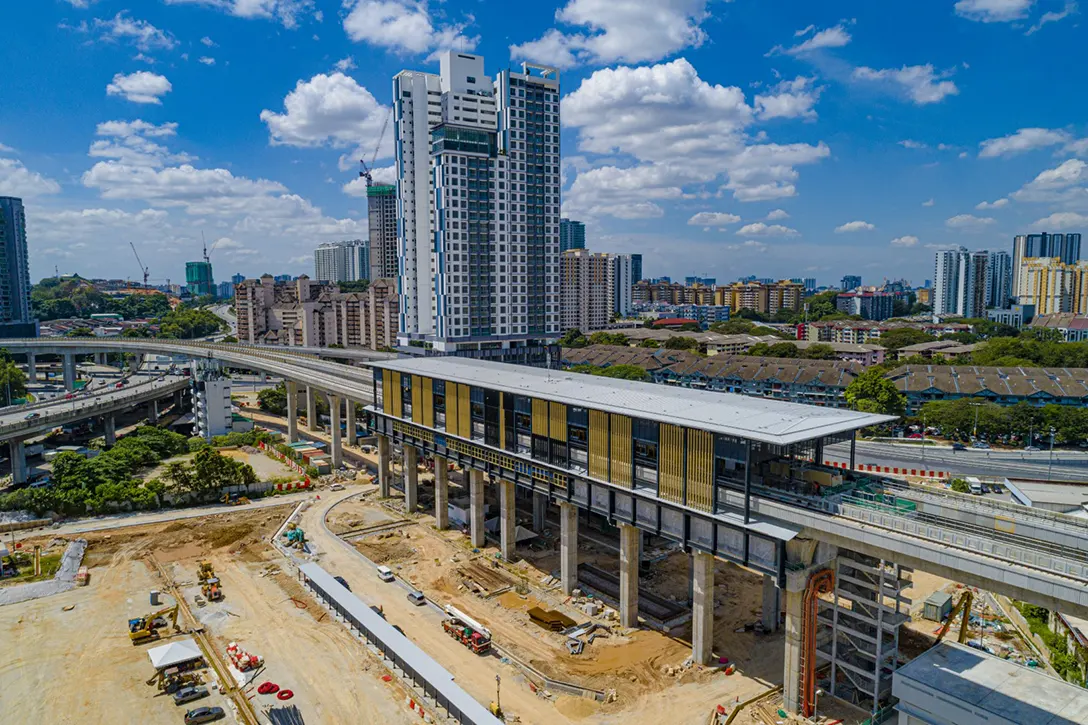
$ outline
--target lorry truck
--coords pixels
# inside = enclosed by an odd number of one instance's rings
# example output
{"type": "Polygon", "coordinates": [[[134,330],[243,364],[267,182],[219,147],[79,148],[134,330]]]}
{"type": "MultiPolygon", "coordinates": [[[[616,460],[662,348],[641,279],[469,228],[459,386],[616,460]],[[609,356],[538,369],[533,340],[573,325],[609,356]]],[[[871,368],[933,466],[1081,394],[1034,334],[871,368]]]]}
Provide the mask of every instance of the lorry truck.
{"type": "Polygon", "coordinates": [[[443,629],[452,637],[477,654],[485,654],[490,651],[492,634],[484,626],[453,606],[447,604],[445,611],[447,618],[442,621],[443,629]]]}

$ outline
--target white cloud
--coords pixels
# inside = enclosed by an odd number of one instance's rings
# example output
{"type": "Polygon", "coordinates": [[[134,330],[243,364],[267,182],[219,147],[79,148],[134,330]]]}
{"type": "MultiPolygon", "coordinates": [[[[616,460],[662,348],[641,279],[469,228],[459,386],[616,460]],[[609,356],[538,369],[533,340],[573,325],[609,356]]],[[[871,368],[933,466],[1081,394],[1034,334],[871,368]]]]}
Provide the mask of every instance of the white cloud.
{"type": "Polygon", "coordinates": [[[984,210],[1001,208],[1007,205],[1010,201],[1006,198],[1000,198],[992,202],[983,201],[976,205],[975,210],[984,210]]]}
{"type": "Polygon", "coordinates": [[[927,149],[928,145],[926,143],[908,139],[898,141],[898,144],[908,149],[916,150],[927,149]]]}
{"type": "Polygon", "coordinates": [[[216,62],[215,58],[206,56],[203,56],[198,59],[200,63],[210,66],[214,66],[216,62]]]}
{"type": "Polygon", "coordinates": [[[556,12],[556,22],[585,29],[581,32],[566,32],[553,28],[536,40],[510,46],[511,57],[567,68],[581,64],[639,63],[657,61],[684,49],[701,46],[708,37],[700,25],[710,17],[706,0],[659,0],[655,2],[611,2],[607,0],[571,0],[556,12]]]}
{"type": "Polygon", "coordinates": [[[336,70],[343,73],[352,70],[356,68],[356,64],[353,58],[349,56],[337,61],[334,66],[336,70]]]}
{"type": "Polygon", "coordinates": [[[905,235],[893,239],[889,242],[891,246],[900,247],[913,247],[918,245],[919,241],[918,237],[910,235],[905,235]]]}
{"type": "Polygon", "coordinates": [[[922,203],[922,206],[927,207],[931,207],[935,205],[935,199],[931,198],[922,203]]]}
{"type": "Polygon", "coordinates": [[[979,158],[990,158],[1008,156],[1061,144],[1068,144],[1071,140],[1071,135],[1064,131],[1041,128],[1021,128],[1014,133],[1003,137],[984,140],[980,144],[979,158]]]}
{"type": "Polygon", "coordinates": [[[955,229],[961,229],[969,231],[978,231],[990,225],[994,224],[996,220],[990,217],[978,217],[968,214],[961,214],[948,218],[945,222],[947,227],[955,229]]]}
{"type": "Polygon", "coordinates": [[[0,143],[0,153],[6,153],[13,154],[17,151],[13,148],[4,144],[0,143]]]}
{"type": "Polygon", "coordinates": [[[756,222],[744,226],[737,230],[736,234],[740,236],[794,236],[798,235],[797,230],[781,225],[768,225],[762,222],[756,222]]]}
{"type": "Polygon", "coordinates": [[[389,49],[397,53],[410,54],[435,53],[448,49],[454,49],[469,52],[475,49],[478,38],[464,36],[465,24],[448,25],[435,23],[425,2],[413,2],[409,0],[345,0],[344,6],[352,8],[343,21],[344,30],[351,40],[389,49]]]}
{"type": "Polygon", "coordinates": [[[1067,0],[1062,11],[1049,11],[1043,14],[1036,23],[1027,30],[1025,35],[1031,35],[1038,31],[1045,25],[1054,22],[1058,22],[1073,14],[1077,13],[1078,9],[1077,3],[1072,0],[1067,0]]]}
{"type": "Polygon", "coordinates": [[[1072,212],[1055,212],[1044,218],[1037,220],[1032,226],[1041,229],[1075,229],[1080,230],[1088,225],[1088,215],[1072,212]]]}
{"type": "Polygon", "coordinates": [[[80,9],[86,9],[96,0],[64,0],[69,3],[72,7],[80,9]]]}
{"type": "Polygon", "coordinates": [[[950,75],[951,71],[936,73],[932,64],[907,66],[897,69],[875,69],[863,66],[854,69],[852,77],[856,80],[889,84],[906,94],[917,105],[939,102],[949,95],[955,95],[960,92],[951,80],[943,80],[950,75]]]}
{"type": "Polygon", "coordinates": [[[167,77],[146,71],[138,71],[127,75],[117,73],[107,88],[107,95],[120,95],[130,102],[149,104],[161,104],[161,97],[173,89],[167,77]]]}
{"type": "MultiPolygon", "coordinates": [[[[328,144],[339,149],[353,144],[361,148],[369,159],[390,109],[380,104],[370,92],[351,78],[339,72],[330,75],[319,74],[307,81],[300,80],[284,100],[284,114],[265,110],[259,116],[268,126],[271,144],[301,147],[313,147],[328,144]]],[[[393,153],[392,130],[387,129],[377,158],[389,158],[393,153]]]]}
{"type": "Polygon", "coordinates": [[[774,118],[804,118],[810,120],[817,118],[817,114],[813,108],[823,90],[822,86],[814,86],[813,79],[799,76],[792,81],[782,81],[769,89],[769,95],[755,95],[754,100],[757,116],[762,120],[774,118]]]}
{"type": "Polygon", "coordinates": [[[726,245],[725,249],[729,251],[744,252],[750,252],[761,253],[767,251],[768,245],[762,242],[755,240],[747,240],[742,243],[734,245],[726,245]]]}
{"type": "Polygon", "coordinates": [[[790,216],[785,210],[781,209],[776,209],[771,211],[766,215],[766,219],[770,221],[786,219],[790,216]]]}
{"type": "Polygon", "coordinates": [[[586,216],[608,215],[623,219],[654,218],[664,216],[664,210],[655,202],[661,200],[678,199],[683,196],[681,176],[673,169],[660,169],[652,165],[644,165],[631,168],[620,168],[613,166],[604,166],[579,173],[567,194],[564,209],[586,216]]]}
{"type": "Polygon", "coordinates": [[[312,0],[164,0],[168,4],[194,4],[213,8],[237,17],[249,19],[274,19],[278,21],[285,27],[291,29],[297,27],[299,16],[314,6],[312,0]]]}
{"type": "Polygon", "coordinates": [[[29,171],[18,159],[0,158],[0,195],[26,198],[59,193],[62,189],[57,182],[36,172],[29,171]]]}
{"type": "Polygon", "coordinates": [[[986,23],[999,22],[1011,22],[1024,18],[1036,0],[960,0],[955,5],[955,12],[962,17],[973,21],[986,23]]]}
{"type": "Polygon", "coordinates": [[[137,166],[161,167],[169,163],[189,163],[196,158],[184,153],[172,153],[165,147],[148,139],[170,137],[176,134],[177,123],[165,123],[159,126],[140,120],[130,122],[122,121],[109,121],[98,124],[95,134],[104,138],[93,142],[88,153],[92,158],[102,158],[113,159],[128,165],[137,166]]]}
{"type": "Polygon", "coordinates": [[[735,223],[740,221],[741,217],[731,213],[713,212],[700,212],[693,215],[686,224],[694,226],[721,226],[735,223]]]}
{"type": "Polygon", "coordinates": [[[122,11],[113,18],[108,20],[95,19],[94,24],[95,29],[101,31],[101,37],[105,40],[116,42],[129,42],[141,51],[160,50],[170,50],[176,47],[178,43],[173,35],[156,27],[149,22],[132,18],[122,11]]]}
{"type": "MultiPolygon", "coordinates": [[[[381,167],[371,170],[373,184],[380,184],[395,185],[397,177],[395,167],[391,165],[386,167],[381,167]]],[[[363,177],[357,177],[342,187],[342,191],[349,196],[364,198],[367,194],[365,180],[363,177]]]]}
{"type": "Polygon", "coordinates": [[[834,231],[837,233],[847,233],[865,231],[873,231],[876,227],[874,225],[865,221],[851,221],[836,227],[834,231]]]}
{"type": "Polygon", "coordinates": [[[775,46],[765,55],[770,56],[779,54],[794,55],[802,55],[819,49],[843,47],[851,42],[852,37],[845,27],[846,23],[841,23],[832,27],[816,31],[814,26],[810,25],[806,28],[795,33],[793,37],[803,37],[813,31],[812,37],[787,49],[782,46],[775,46]]]}
{"type": "Polygon", "coordinates": [[[1088,164],[1078,159],[1069,159],[1057,166],[1043,171],[1030,182],[1010,195],[1015,200],[1025,202],[1036,202],[1063,203],[1078,202],[1085,203],[1088,199],[1088,190],[1082,184],[1088,180],[1088,164]]]}
{"type": "Polygon", "coordinates": [[[205,36],[201,38],[200,42],[207,47],[217,47],[217,43],[215,43],[209,36],[205,36]]]}

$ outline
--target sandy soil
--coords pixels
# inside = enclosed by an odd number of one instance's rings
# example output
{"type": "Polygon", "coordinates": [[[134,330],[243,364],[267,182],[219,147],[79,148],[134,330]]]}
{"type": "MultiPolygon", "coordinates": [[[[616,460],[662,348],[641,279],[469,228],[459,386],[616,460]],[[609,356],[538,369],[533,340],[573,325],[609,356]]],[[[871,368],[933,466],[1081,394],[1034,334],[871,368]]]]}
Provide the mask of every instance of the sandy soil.
{"type": "Polygon", "coordinates": [[[256,454],[250,454],[238,449],[233,450],[221,450],[221,454],[252,466],[260,481],[265,481],[279,477],[287,476],[298,477],[297,472],[278,461],[262,453],[256,454]]]}

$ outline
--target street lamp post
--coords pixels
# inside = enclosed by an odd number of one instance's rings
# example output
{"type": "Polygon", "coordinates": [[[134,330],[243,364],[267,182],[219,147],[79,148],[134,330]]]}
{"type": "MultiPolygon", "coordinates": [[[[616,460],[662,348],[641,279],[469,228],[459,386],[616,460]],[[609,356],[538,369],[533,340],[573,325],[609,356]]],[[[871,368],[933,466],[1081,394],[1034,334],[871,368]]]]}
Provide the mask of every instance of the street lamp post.
{"type": "Polygon", "coordinates": [[[1053,462],[1053,457],[1054,441],[1056,430],[1053,426],[1049,429],[1050,439],[1048,470],[1047,480],[1050,481],[1051,477],[1053,462]]]}
{"type": "Polygon", "coordinates": [[[923,469],[925,466],[926,440],[927,425],[926,424],[926,416],[924,412],[922,414],[923,423],[922,434],[922,459],[923,469]]]}

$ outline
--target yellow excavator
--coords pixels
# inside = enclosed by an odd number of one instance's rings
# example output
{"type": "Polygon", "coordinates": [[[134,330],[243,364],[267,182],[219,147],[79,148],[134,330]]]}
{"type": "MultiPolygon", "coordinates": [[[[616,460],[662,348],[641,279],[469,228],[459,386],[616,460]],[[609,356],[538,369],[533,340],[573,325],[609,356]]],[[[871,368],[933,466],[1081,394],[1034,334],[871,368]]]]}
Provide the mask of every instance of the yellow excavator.
{"type": "Polygon", "coordinates": [[[200,584],[202,593],[208,601],[216,601],[222,599],[223,595],[219,579],[215,575],[213,565],[208,561],[203,561],[199,563],[198,580],[200,584]]]}
{"type": "Polygon", "coordinates": [[[168,628],[172,628],[177,633],[180,629],[177,624],[178,606],[174,605],[160,610],[128,621],[129,635],[134,646],[145,642],[159,639],[162,635],[159,630],[168,628]]]}
{"type": "Polygon", "coordinates": [[[960,597],[960,598],[939,630],[934,646],[940,643],[948,632],[958,615],[961,617],[961,623],[957,641],[961,644],[966,644],[968,637],[968,633],[969,619],[973,602],[973,592],[967,588],[960,597]]]}

